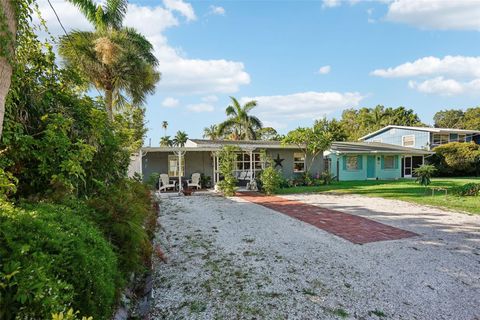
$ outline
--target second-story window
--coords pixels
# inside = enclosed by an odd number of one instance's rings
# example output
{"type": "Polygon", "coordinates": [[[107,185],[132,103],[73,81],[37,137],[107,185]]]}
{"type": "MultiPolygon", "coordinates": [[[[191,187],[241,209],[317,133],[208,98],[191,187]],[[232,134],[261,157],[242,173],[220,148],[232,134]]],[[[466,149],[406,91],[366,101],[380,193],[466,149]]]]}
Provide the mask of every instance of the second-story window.
{"type": "Polygon", "coordinates": [[[436,145],[445,144],[449,142],[449,134],[434,134],[433,137],[433,144],[436,145]]]}
{"type": "Polygon", "coordinates": [[[402,145],[406,147],[414,147],[415,145],[415,136],[413,135],[405,135],[407,136],[402,136],[402,145]]]}

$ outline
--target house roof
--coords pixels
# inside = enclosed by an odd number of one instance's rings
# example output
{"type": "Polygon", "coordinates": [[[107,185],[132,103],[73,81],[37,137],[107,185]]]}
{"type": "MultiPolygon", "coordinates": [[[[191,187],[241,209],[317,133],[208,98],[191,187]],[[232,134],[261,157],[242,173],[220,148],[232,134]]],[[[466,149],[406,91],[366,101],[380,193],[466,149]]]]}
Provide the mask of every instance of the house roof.
{"type": "Polygon", "coordinates": [[[231,140],[216,140],[194,139],[188,139],[184,147],[146,147],[142,148],[143,151],[148,152],[163,152],[186,151],[216,151],[220,150],[224,146],[229,145],[236,146],[242,150],[269,149],[277,149],[281,148],[292,149],[299,149],[299,147],[295,145],[284,145],[279,141],[246,140],[239,140],[235,141],[231,140]]]}
{"type": "Polygon", "coordinates": [[[429,151],[421,149],[412,148],[388,144],[383,143],[371,142],[333,142],[331,146],[330,151],[339,154],[345,154],[352,153],[356,154],[360,153],[383,154],[410,154],[423,155],[434,154],[434,152],[429,151]]]}
{"type": "Polygon", "coordinates": [[[378,130],[368,134],[358,139],[361,141],[384,131],[395,128],[400,129],[414,130],[419,131],[437,133],[453,133],[476,134],[480,134],[480,131],[476,130],[470,130],[450,128],[441,128],[425,127],[403,126],[393,125],[389,125],[387,126],[382,128],[378,130]]]}

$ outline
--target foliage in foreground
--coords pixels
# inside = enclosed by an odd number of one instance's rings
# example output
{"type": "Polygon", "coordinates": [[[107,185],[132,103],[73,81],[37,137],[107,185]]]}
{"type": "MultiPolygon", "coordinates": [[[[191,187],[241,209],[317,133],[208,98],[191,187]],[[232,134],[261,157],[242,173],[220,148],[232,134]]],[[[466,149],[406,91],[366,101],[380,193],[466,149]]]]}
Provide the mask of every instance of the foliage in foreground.
{"type": "Polygon", "coordinates": [[[235,168],[235,164],[237,148],[232,146],[224,146],[219,154],[219,170],[224,179],[218,183],[219,189],[227,196],[234,196],[236,189],[237,180],[233,174],[235,168]]]}
{"type": "Polygon", "coordinates": [[[281,175],[278,170],[276,170],[273,166],[269,166],[263,170],[260,176],[260,180],[262,185],[262,189],[264,193],[268,195],[274,194],[279,190],[282,179],[281,175]]]}
{"type": "Polygon", "coordinates": [[[119,277],[116,257],[111,246],[96,227],[77,212],[65,206],[48,204],[27,204],[17,208],[2,200],[0,206],[0,319],[49,319],[52,313],[65,311],[71,307],[97,319],[105,319],[110,316],[115,299],[116,287],[119,277]]]}
{"type": "Polygon", "coordinates": [[[424,164],[419,167],[413,170],[415,175],[417,176],[416,181],[417,182],[426,187],[427,186],[431,183],[431,179],[437,170],[435,167],[436,166],[424,164]]]}
{"type": "Polygon", "coordinates": [[[470,174],[480,175],[480,145],[473,142],[468,143],[453,142],[439,146],[434,149],[436,153],[434,157],[431,161],[437,166],[439,175],[459,176],[472,175],[470,174]]]}

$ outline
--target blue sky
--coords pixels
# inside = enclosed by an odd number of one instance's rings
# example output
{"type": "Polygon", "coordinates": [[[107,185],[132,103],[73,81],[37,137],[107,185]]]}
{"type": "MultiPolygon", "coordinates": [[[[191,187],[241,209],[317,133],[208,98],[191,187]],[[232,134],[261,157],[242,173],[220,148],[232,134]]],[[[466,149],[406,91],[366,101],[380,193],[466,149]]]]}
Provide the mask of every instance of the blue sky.
{"type": "MultiPolygon", "coordinates": [[[[163,0],[159,1],[131,1],[125,23],[144,33],[154,45],[163,77],[154,95],[149,97],[146,105],[149,133],[145,144],[158,145],[162,133],[161,124],[165,119],[169,123],[168,134],[173,136],[177,130],[184,130],[193,138],[201,138],[203,128],[225,119],[224,111],[231,95],[243,100],[256,99],[259,105],[255,112],[265,123],[284,133],[299,126],[310,126],[315,119],[324,116],[338,118],[346,107],[370,107],[380,104],[393,107],[402,106],[414,109],[425,123],[431,123],[434,112],[447,108],[464,108],[479,105],[480,87],[480,1],[409,0],[359,1],[199,1],[163,0]]],[[[62,0],[52,1],[67,28],[89,28],[88,23],[82,19],[71,5],[62,0]]],[[[40,7],[52,33],[60,32],[47,6],[40,0],[40,7]]]]}

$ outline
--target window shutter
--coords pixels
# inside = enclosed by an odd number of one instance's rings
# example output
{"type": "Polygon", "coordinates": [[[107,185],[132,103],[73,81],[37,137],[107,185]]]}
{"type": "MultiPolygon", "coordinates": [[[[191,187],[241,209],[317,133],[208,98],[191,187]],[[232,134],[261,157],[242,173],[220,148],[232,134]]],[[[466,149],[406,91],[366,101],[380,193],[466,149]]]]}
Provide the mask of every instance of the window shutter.
{"type": "Polygon", "coordinates": [[[394,168],[397,169],[399,168],[399,156],[397,155],[395,155],[394,160],[394,168]]]}
{"type": "Polygon", "coordinates": [[[347,168],[347,158],[344,154],[344,156],[342,156],[343,167],[343,171],[344,169],[346,172],[347,168]]]}
{"type": "Polygon", "coordinates": [[[381,168],[383,171],[384,167],[384,156],[381,156],[381,168]]]}
{"type": "Polygon", "coordinates": [[[357,156],[358,170],[362,170],[363,168],[363,156],[361,155],[359,155],[357,156]]]}

